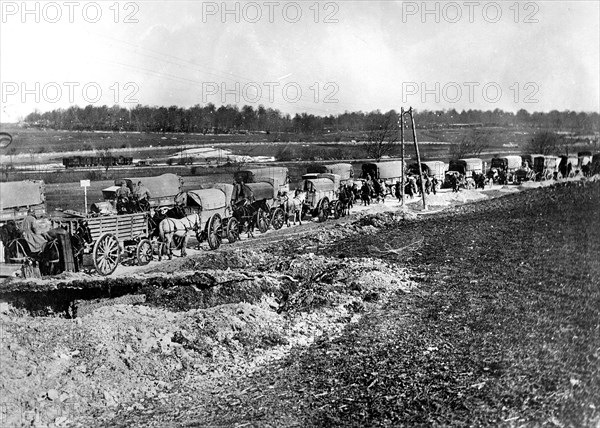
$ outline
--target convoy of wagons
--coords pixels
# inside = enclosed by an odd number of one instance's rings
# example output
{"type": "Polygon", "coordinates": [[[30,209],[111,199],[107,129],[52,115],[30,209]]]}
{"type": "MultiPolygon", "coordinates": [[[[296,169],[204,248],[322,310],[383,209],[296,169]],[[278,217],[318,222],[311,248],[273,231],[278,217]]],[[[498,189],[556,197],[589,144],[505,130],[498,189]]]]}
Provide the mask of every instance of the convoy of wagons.
{"type": "MultiPolygon", "coordinates": [[[[161,246],[151,239],[153,235],[150,211],[117,216],[115,208],[115,193],[123,181],[132,190],[139,180],[151,191],[149,205],[152,210],[167,209],[175,205],[183,206],[186,214],[198,214],[200,219],[198,238],[202,241],[206,240],[211,249],[217,249],[224,238],[233,243],[240,238],[240,225],[232,215],[232,199],[234,184],[214,183],[210,188],[182,191],[182,180],[176,174],[164,174],[158,177],[127,178],[115,180],[115,185],[102,190],[105,201],[91,205],[96,216],[85,216],[72,212],[50,214],[52,226],[65,228],[72,235],[82,220],[90,229],[91,242],[87,249],[97,272],[103,275],[112,274],[125,255],[131,256],[140,265],[147,264],[157,252],[162,255],[161,246]]],[[[529,179],[541,180],[571,176],[581,173],[600,173],[600,156],[581,151],[577,156],[562,156],[532,155],[496,157],[491,161],[490,170],[501,171],[517,183],[529,179]]],[[[354,184],[354,170],[350,163],[337,163],[316,168],[304,175],[301,189],[306,193],[302,212],[323,221],[330,216],[337,218],[343,213],[338,197],[340,186],[354,184]]],[[[258,229],[264,233],[271,227],[278,229],[284,224],[283,199],[290,196],[290,180],[287,167],[271,167],[238,171],[234,175],[234,182],[243,183],[254,197],[267,203],[269,211],[258,216],[258,229]]],[[[0,225],[10,220],[21,221],[30,209],[40,215],[46,214],[44,183],[40,181],[0,183],[0,225]]],[[[450,173],[466,176],[483,173],[483,163],[480,158],[452,160],[448,164],[438,161],[421,162],[421,168],[424,173],[439,179],[450,173]]],[[[403,168],[409,174],[418,174],[418,164],[412,164],[407,167],[400,161],[362,164],[362,179],[381,179],[392,192],[396,181],[400,180],[403,168]]]]}

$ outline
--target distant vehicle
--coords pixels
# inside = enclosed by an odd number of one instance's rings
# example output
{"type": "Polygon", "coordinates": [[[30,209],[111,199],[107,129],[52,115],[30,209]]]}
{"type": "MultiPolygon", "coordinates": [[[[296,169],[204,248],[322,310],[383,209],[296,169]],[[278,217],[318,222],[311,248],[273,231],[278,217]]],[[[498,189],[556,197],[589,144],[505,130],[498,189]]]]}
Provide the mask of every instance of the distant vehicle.
{"type": "Polygon", "coordinates": [[[377,180],[382,179],[388,190],[395,197],[395,185],[396,181],[401,180],[402,171],[407,166],[401,161],[391,161],[389,162],[367,163],[362,165],[362,179],[367,179],[370,177],[377,180]]]}
{"type": "MultiPolygon", "coordinates": [[[[439,180],[443,180],[446,167],[446,163],[439,161],[429,161],[425,162],[421,162],[421,166],[422,172],[427,174],[428,176],[437,178],[439,180]]],[[[408,172],[417,175],[419,170],[417,162],[408,165],[408,172]]]]}
{"type": "Polygon", "coordinates": [[[116,166],[133,165],[133,157],[115,156],[75,156],[63,158],[63,164],[65,168],[74,168],[108,166],[116,166]]]}

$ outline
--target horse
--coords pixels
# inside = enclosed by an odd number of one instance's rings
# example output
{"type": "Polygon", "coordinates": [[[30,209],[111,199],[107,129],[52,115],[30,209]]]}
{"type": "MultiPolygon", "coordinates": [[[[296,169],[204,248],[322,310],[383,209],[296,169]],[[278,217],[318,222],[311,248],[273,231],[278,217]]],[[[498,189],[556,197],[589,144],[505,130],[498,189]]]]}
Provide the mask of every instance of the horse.
{"type": "Polygon", "coordinates": [[[190,232],[194,232],[199,243],[201,239],[201,219],[199,214],[192,214],[180,219],[166,217],[160,222],[158,228],[159,237],[161,241],[166,247],[168,254],[170,260],[173,254],[171,246],[175,237],[181,238],[181,242],[179,245],[181,248],[181,255],[182,257],[186,256],[186,247],[190,232]]]}
{"type": "Polygon", "coordinates": [[[350,215],[350,209],[353,205],[353,201],[354,195],[350,187],[346,185],[341,185],[338,198],[342,206],[342,211],[341,216],[350,215]]]}
{"type": "Polygon", "coordinates": [[[86,246],[92,244],[93,240],[89,226],[87,221],[80,221],[78,224],[76,229],[72,233],[70,237],[71,245],[73,254],[73,258],[75,261],[77,272],[83,265],[83,257],[86,246]]]}
{"type": "Polygon", "coordinates": [[[284,198],[283,203],[284,212],[286,217],[287,227],[290,227],[290,216],[292,217],[294,226],[296,223],[296,218],[297,216],[300,225],[302,225],[302,214],[303,210],[304,202],[306,198],[306,192],[296,191],[295,196],[291,199],[287,194],[284,198]]]}
{"type": "Polygon", "coordinates": [[[269,213],[270,209],[265,199],[252,202],[248,199],[243,199],[232,205],[233,217],[239,222],[240,232],[246,225],[248,236],[247,238],[254,237],[254,229],[258,223],[258,215],[261,210],[265,213],[269,213]]]}
{"type": "Polygon", "coordinates": [[[28,243],[23,237],[22,231],[18,229],[15,222],[11,220],[1,228],[0,236],[3,242],[5,242],[6,258],[6,262],[25,261],[35,264],[39,264],[40,273],[43,275],[53,275],[59,273],[60,267],[60,253],[58,239],[49,239],[40,252],[32,252],[28,243]]]}

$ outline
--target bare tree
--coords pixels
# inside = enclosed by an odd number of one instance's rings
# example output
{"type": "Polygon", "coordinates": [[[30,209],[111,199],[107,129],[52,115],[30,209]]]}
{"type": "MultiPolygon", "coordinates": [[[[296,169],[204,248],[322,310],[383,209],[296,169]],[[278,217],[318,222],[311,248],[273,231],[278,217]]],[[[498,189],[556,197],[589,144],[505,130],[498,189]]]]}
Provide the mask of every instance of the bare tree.
{"type": "Polygon", "coordinates": [[[555,133],[548,131],[541,131],[536,133],[533,137],[528,143],[526,147],[526,153],[533,153],[545,155],[555,154],[564,144],[564,139],[559,135],[555,133]]]}
{"type": "Polygon", "coordinates": [[[393,109],[391,111],[376,118],[369,127],[367,140],[364,144],[364,148],[368,157],[373,158],[378,162],[382,157],[391,153],[398,142],[399,127],[398,122],[398,115],[393,109]]]}
{"type": "Polygon", "coordinates": [[[457,159],[464,158],[468,156],[477,156],[481,154],[483,150],[489,147],[493,136],[489,131],[475,130],[471,130],[467,135],[463,136],[459,142],[452,145],[450,149],[450,158],[457,159]]]}

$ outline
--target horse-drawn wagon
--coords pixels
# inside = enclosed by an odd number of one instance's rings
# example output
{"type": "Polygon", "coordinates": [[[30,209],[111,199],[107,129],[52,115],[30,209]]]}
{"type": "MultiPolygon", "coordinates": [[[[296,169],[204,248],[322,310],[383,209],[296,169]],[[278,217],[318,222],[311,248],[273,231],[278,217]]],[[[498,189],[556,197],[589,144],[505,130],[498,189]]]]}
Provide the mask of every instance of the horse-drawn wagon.
{"type": "MultiPolygon", "coordinates": [[[[134,258],[138,265],[146,265],[151,261],[155,252],[161,250],[158,245],[150,240],[148,213],[138,213],[119,215],[109,215],[93,217],[88,217],[71,213],[53,213],[50,218],[54,228],[65,228],[68,233],[79,241],[82,253],[91,255],[93,265],[97,273],[104,276],[112,274],[116,269],[121,261],[127,258],[134,258]]],[[[74,258],[78,258],[78,248],[74,248],[74,258]]]]}
{"type": "Polygon", "coordinates": [[[303,190],[305,193],[305,198],[303,204],[302,214],[308,213],[313,217],[317,217],[320,222],[324,221],[331,215],[338,219],[342,214],[343,209],[341,203],[338,199],[338,193],[340,180],[340,176],[336,174],[319,174],[318,178],[308,178],[304,180],[303,190]]]}
{"type": "Polygon", "coordinates": [[[534,163],[533,167],[538,181],[554,179],[555,173],[558,173],[559,162],[557,160],[561,159],[556,156],[549,155],[547,156],[538,156],[533,159],[534,163]]]}
{"type": "Polygon", "coordinates": [[[251,193],[255,201],[264,201],[268,206],[268,212],[266,213],[261,209],[257,223],[259,229],[263,234],[271,224],[275,229],[280,229],[283,225],[285,221],[285,215],[282,206],[282,195],[289,193],[289,176],[288,169],[284,167],[270,167],[268,168],[252,169],[239,171],[234,174],[234,181],[237,183],[244,183],[248,191],[247,193],[251,193]],[[263,214],[266,214],[266,222],[263,214]]]}
{"type": "MultiPolygon", "coordinates": [[[[239,239],[239,222],[231,215],[232,211],[229,204],[233,186],[228,184],[220,184],[213,188],[193,190],[180,193],[175,199],[175,203],[186,211],[181,219],[174,219],[170,218],[163,220],[159,226],[162,234],[186,234],[191,231],[195,232],[198,243],[207,241],[211,249],[216,249],[220,247],[223,238],[227,238],[231,244],[239,239]],[[167,231],[166,226],[171,226],[167,231]],[[161,225],[165,222],[165,228],[161,225]]],[[[169,235],[166,240],[170,243],[169,235]]],[[[181,251],[185,252],[183,246],[181,251]]],[[[180,245],[185,245],[183,241],[180,245]]]]}
{"type": "Polygon", "coordinates": [[[494,157],[491,161],[491,167],[487,174],[487,176],[497,183],[504,184],[515,181],[515,174],[518,169],[521,168],[523,160],[521,156],[513,155],[501,157],[494,157]]]}

